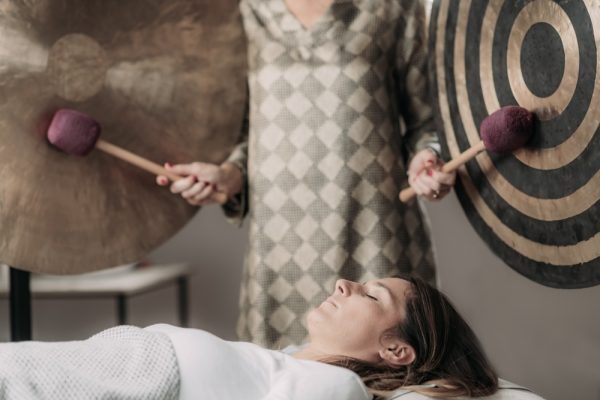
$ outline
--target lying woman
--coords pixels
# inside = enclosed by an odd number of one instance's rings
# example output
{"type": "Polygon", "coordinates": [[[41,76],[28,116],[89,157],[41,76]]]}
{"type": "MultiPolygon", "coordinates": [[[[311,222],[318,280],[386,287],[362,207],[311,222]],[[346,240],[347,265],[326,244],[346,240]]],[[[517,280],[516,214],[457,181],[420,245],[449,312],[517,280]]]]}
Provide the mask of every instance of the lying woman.
{"type": "Polygon", "coordinates": [[[162,324],[144,328],[118,327],[107,330],[85,341],[56,343],[29,342],[0,344],[0,398],[8,400],[43,399],[84,399],[281,400],[361,400],[378,399],[398,388],[409,389],[432,397],[485,396],[494,393],[498,386],[497,376],[487,360],[476,337],[443,294],[419,279],[400,277],[370,281],[362,284],[344,280],[337,281],[333,294],[307,315],[310,342],[292,354],[265,349],[250,343],[225,341],[205,331],[180,328],[162,324]]]}

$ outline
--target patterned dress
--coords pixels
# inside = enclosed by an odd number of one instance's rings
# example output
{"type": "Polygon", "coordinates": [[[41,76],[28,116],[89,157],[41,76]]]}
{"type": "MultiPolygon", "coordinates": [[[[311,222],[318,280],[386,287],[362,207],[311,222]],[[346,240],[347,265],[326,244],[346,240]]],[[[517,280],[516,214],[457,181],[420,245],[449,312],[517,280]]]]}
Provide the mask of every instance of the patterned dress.
{"type": "Polygon", "coordinates": [[[337,279],[366,280],[408,271],[433,283],[435,274],[428,232],[417,204],[403,205],[398,199],[398,192],[406,182],[405,164],[408,155],[429,146],[436,150],[439,145],[432,128],[432,111],[427,97],[424,7],[418,0],[336,0],[311,29],[305,28],[289,10],[283,0],[242,0],[240,6],[249,43],[249,103],[248,134],[229,158],[246,172],[247,189],[240,197],[247,200],[225,206],[228,216],[239,220],[248,212],[250,222],[248,247],[241,291],[241,313],[238,328],[239,337],[267,347],[281,347],[306,340],[305,313],[329,296],[337,279]]]}

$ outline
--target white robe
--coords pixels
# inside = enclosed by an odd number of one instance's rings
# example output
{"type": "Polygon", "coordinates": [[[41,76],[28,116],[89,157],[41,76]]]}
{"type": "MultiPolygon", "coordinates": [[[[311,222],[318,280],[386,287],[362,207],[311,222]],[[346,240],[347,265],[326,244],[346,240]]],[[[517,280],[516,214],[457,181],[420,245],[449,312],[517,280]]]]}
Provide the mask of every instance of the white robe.
{"type": "Polygon", "coordinates": [[[175,349],[180,373],[180,400],[354,400],[367,400],[371,398],[359,377],[349,370],[314,361],[298,360],[291,356],[278,351],[268,350],[250,343],[225,341],[203,330],[180,328],[160,323],[144,329],[167,334],[171,340],[175,349]]]}

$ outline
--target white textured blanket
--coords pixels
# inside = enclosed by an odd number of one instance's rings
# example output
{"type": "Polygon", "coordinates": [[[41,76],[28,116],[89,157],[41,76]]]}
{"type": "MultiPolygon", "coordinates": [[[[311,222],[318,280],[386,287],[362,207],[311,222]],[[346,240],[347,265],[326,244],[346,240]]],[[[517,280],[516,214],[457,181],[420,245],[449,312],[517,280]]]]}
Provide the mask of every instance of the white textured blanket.
{"type": "Polygon", "coordinates": [[[170,340],[165,334],[153,332],[130,326],[120,326],[102,332],[84,341],[78,341],[54,343],[30,342],[0,344],[0,400],[85,400],[89,399],[150,400],[166,400],[177,399],[179,394],[179,375],[177,359],[170,340]]]}

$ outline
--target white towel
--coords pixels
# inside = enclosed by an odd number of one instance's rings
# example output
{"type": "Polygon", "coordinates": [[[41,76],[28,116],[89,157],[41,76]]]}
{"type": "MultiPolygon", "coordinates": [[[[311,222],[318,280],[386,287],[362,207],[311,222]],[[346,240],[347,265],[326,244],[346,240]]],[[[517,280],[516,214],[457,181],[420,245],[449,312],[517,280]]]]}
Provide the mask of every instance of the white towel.
{"type": "Polygon", "coordinates": [[[130,326],[119,326],[102,332],[84,341],[46,343],[38,342],[4,343],[0,345],[0,400],[93,400],[97,399],[144,400],[176,400],[179,394],[179,374],[176,356],[169,338],[161,333],[148,331],[130,326]]]}

